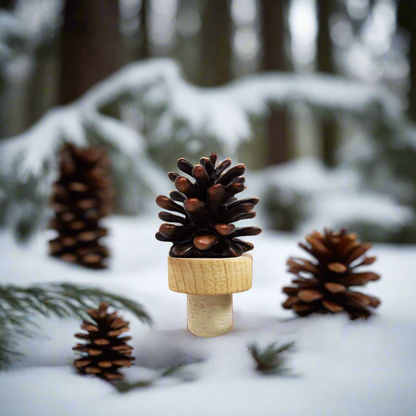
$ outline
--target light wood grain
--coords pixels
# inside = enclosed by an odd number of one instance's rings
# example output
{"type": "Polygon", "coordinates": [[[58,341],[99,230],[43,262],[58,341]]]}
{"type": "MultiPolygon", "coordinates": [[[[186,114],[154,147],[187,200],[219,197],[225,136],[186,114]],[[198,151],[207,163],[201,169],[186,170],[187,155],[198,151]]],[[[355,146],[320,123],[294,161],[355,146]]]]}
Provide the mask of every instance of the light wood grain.
{"type": "Polygon", "coordinates": [[[214,337],[222,335],[232,330],[233,322],[233,302],[232,295],[188,295],[188,330],[195,335],[201,337],[214,337]]]}
{"type": "Polygon", "coordinates": [[[168,257],[168,273],[169,287],[172,291],[194,295],[224,295],[246,291],[252,287],[252,256],[246,253],[240,257],[230,258],[211,258],[207,259],[199,258],[180,258],[168,257]]]}

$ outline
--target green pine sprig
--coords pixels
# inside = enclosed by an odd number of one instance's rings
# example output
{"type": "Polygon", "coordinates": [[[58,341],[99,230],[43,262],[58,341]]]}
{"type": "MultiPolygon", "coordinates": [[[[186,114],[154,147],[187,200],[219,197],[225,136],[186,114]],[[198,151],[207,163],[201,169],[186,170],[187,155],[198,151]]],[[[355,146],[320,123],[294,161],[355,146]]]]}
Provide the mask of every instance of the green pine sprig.
{"type": "Polygon", "coordinates": [[[14,235],[18,243],[26,243],[35,232],[45,227],[48,214],[47,203],[51,188],[50,177],[49,179],[50,168],[43,165],[42,174],[38,176],[30,172],[23,175],[19,173],[21,169],[21,158],[17,157],[16,161],[13,162],[9,171],[0,171],[0,227],[12,227],[14,231],[14,235]]]}
{"type": "Polygon", "coordinates": [[[275,342],[268,345],[265,349],[261,349],[255,342],[247,346],[256,365],[255,369],[259,372],[266,375],[284,375],[288,373],[289,369],[285,367],[286,358],[284,357],[284,353],[293,350],[294,342],[284,344],[278,348],[275,342]]]}
{"type": "Polygon", "coordinates": [[[15,344],[13,340],[12,336],[9,330],[7,330],[4,326],[0,325],[0,369],[4,368],[10,365],[13,358],[16,358],[22,355],[15,351],[15,344]]]}
{"type": "Polygon", "coordinates": [[[152,320],[141,304],[129,299],[97,288],[78,286],[67,283],[53,283],[49,284],[35,285],[27,287],[21,287],[13,285],[0,285],[0,368],[5,366],[11,359],[13,337],[18,334],[25,336],[34,336],[36,325],[32,318],[35,314],[47,317],[56,316],[61,318],[72,317],[83,319],[89,318],[85,311],[91,307],[95,307],[102,301],[117,309],[123,309],[130,312],[145,324],[152,325],[152,320]]]}
{"type": "Polygon", "coordinates": [[[150,386],[157,381],[165,377],[174,377],[179,379],[184,382],[187,382],[195,380],[194,374],[184,371],[185,364],[179,364],[171,367],[161,372],[152,378],[146,380],[142,380],[134,383],[130,383],[125,381],[120,381],[113,383],[113,385],[119,393],[125,393],[135,389],[142,388],[150,386]]]}

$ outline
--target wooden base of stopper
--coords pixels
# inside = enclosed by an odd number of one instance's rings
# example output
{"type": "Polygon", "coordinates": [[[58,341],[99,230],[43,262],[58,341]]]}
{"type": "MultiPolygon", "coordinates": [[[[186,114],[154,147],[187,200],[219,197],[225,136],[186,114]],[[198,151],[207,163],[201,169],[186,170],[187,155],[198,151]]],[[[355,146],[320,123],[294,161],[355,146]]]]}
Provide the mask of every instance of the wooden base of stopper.
{"type": "Polygon", "coordinates": [[[188,313],[187,311],[188,323],[188,330],[193,334],[200,337],[216,337],[231,331],[233,326],[233,301],[231,293],[224,295],[188,295],[187,298],[188,313]]]}
{"type": "Polygon", "coordinates": [[[248,252],[239,257],[229,258],[178,258],[168,257],[168,270],[169,288],[173,291],[187,294],[188,310],[188,328],[190,332],[199,337],[216,337],[231,331],[233,326],[233,305],[232,294],[249,290],[252,285],[252,257],[248,252]]]}

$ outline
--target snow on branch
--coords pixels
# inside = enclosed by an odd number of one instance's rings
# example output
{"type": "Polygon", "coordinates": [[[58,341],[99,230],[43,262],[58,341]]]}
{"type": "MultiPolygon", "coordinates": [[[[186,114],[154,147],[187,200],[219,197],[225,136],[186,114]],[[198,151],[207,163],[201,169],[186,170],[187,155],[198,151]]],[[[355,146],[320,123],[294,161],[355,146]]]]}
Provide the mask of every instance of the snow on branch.
{"type": "Polygon", "coordinates": [[[175,119],[185,121],[195,133],[203,131],[218,138],[223,143],[233,146],[250,136],[251,130],[249,115],[261,116],[267,113],[270,105],[274,103],[284,106],[292,102],[304,102],[314,107],[335,111],[343,111],[362,117],[370,115],[376,106],[381,110],[383,115],[395,120],[401,119],[403,109],[399,98],[382,86],[329,75],[304,75],[289,73],[272,73],[258,74],[242,78],[225,86],[214,88],[202,88],[191,85],[182,78],[180,67],[171,59],[155,59],[128,65],[117,73],[88,92],[83,99],[97,106],[103,105],[123,95],[148,88],[147,95],[147,104],[168,107],[168,120],[164,120],[165,129],[173,125],[175,119]]]}
{"type": "MultiPolygon", "coordinates": [[[[69,105],[52,109],[38,122],[23,134],[0,142],[0,212],[6,212],[15,217],[14,223],[23,224],[21,228],[26,230],[31,218],[39,211],[40,201],[47,201],[46,184],[51,182],[57,169],[58,152],[63,142],[71,142],[79,146],[102,143],[130,162],[118,166],[122,170],[127,166],[132,166],[131,178],[150,189],[153,181],[159,178],[157,167],[148,155],[147,144],[162,144],[170,140],[204,140],[213,137],[231,153],[242,140],[248,140],[252,133],[252,118],[265,116],[273,105],[284,107],[299,102],[325,114],[334,115],[341,113],[354,117],[371,131],[375,126],[389,138],[390,143],[409,144],[416,148],[416,128],[404,118],[400,100],[386,89],[380,86],[332,76],[279,73],[259,74],[241,78],[227,85],[216,88],[202,88],[190,84],[182,77],[180,67],[171,59],[153,59],[130,64],[92,88],[82,97],[69,105]],[[143,131],[135,125],[130,125],[117,117],[125,103],[133,107],[137,116],[144,121],[143,131]],[[24,215],[17,215],[16,205],[23,205],[20,190],[30,187],[31,191],[24,199],[24,215]],[[1,186],[2,182],[8,184],[8,189],[1,186]],[[16,194],[14,199],[8,196],[16,194]],[[8,180],[12,175],[13,181],[8,180]]],[[[408,214],[403,211],[399,216],[403,221],[408,214]]],[[[163,190],[162,180],[159,189],[163,190]]]]}
{"type": "MultiPolygon", "coordinates": [[[[152,138],[158,138],[163,142],[169,140],[176,123],[183,122],[193,139],[206,135],[214,136],[226,147],[233,150],[241,140],[249,139],[251,132],[250,117],[266,115],[270,104],[285,106],[292,102],[304,102],[313,107],[331,112],[346,112],[362,119],[374,117],[374,108],[378,109],[377,115],[402,128],[402,107],[399,99],[383,87],[333,76],[315,75],[306,76],[288,73],[271,73],[248,76],[219,88],[202,88],[191,85],[184,80],[179,66],[171,59],[154,59],[128,65],[107,79],[97,84],[79,100],[68,106],[52,110],[27,132],[8,141],[2,150],[9,160],[15,155],[24,153],[22,160],[22,170],[39,174],[43,165],[53,159],[57,146],[63,139],[80,144],[85,143],[89,136],[85,132],[90,127],[107,142],[119,147],[120,151],[130,154],[143,150],[143,141],[139,132],[116,119],[102,115],[100,109],[127,98],[132,99],[139,112],[148,114],[152,109],[158,121],[154,132],[148,133],[152,138]]],[[[411,143],[416,135],[410,126],[406,135],[411,143]]]]}
{"type": "MultiPolygon", "coordinates": [[[[314,229],[322,229],[326,227],[338,228],[359,223],[369,224],[375,227],[380,227],[387,231],[396,231],[403,227],[409,227],[415,220],[415,213],[411,207],[402,205],[396,201],[389,195],[377,193],[364,188],[358,171],[350,166],[342,166],[335,170],[326,168],[321,160],[314,158],[305,158],[291,161],[285,164],[266,168],[260,172],[252,173],[249,180],[266,202],[259,209],[270,210],[269,204],[278,202],[279,206],[286,207],[290,210],[298,205],[302,212],[301,218],[297,219],[296,230],[302,234],[307,233],[314,229]]],[[[265,217],[273,215],[273,212],[266,212],[265,217]]]]}
{"type": "Polygon", "coordinates": [[[44,41],[50,39],[56,32],[59,27],[61,22],[59,18],[62,12],[65,0],[18,0],[14,10],[14,14],[20,21],[25,28],[25,33],[28,37],[33,45],[37,46],[44,41]]]}
{"type": "Polygon", "coordinates": [[[0,10],[0,75],[7,76],[14,72],[13,65],[14,60],[23,56],[31,61],[33,52],[38,46],[52,38],[59,27],[60,21],[59,17],[62,12],[64,0],[19,0],[12,11],[0,10]]]}
{"type": "Polygon", "coordinates": [[[50,110],[43,118],[23,134],[7,140],[0,144],[1,159],[3,159],[3,168],[8,171],[11,165],[18,160],[22,181],[28,174],[35,175],[41,175],[46,167],[55,167],[55,160],[63,141],[70,142],[82,147],[88,145],[88,133],[94,131],[109,145],[128,155],[133,155],[139,150],[142,139],[139,133],[125,126],[120,122],[97,112],[94,108],[86,107],[83,103],[75,104],[50,110]]]}

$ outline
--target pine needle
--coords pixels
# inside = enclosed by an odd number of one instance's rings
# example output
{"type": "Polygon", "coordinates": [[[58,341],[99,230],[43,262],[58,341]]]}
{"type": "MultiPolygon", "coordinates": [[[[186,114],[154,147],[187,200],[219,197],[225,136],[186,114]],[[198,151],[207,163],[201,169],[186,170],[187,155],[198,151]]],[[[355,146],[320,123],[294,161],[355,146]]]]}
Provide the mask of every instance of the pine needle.
{"type": "Polygon", "coordinates": [[[276,348],[276,343],[272,343],[268,345],[265,349],[261,350],[259,346],[255,342],[247,346],[256,364],[256,371],[266,375],[284,375],[288,373],[289,369],[284,366],[286,360],[283,353],[293,350],[294,342],[290,342],[282,345],[282,346],[276,348]]]}
{"type": "Polygon", "coordinates": [[[0,325],[0,370],[7,367],[11,364],[12,358],[20,356],[20,354],[14,350],[15,346],[13,340],[12,335],[4,326],[0,325]]]}
{"type": "Polygon", "coordinates": [[[41,177],[28,173],[23,177],[19,174],[21,161],[19,157],[12,165],[10,172],[0,172],[0,227],[13,227],[15,237],[18,243],[26,243],[35,232],[45,226],[47,214],[47,201],[51,186],[49,182],[49,170],[45,167],[41,177]]]}
{"type": "Polygon", "coordinates": [[[99,303],[104,302],[117,309],[123,309],[132,313],[143,323],[151,325],[152,321],[142,305],[130,299],[95,288],[78,286],[67,283],[35,285],[27,287],[22,287],[11,285],[0,285],[0,367],[10,362],[11,344],[11,339],[18,334],[31,337],[35,335],[36,325],[32,319],[35,314],[47,317],[56,316],[61,318],[72,317],[83,319],[89,318],[85,311],[92,307],[96,307],[99,303]]]}
{"type": "Polygon", "coordinates": [[[113,385],[119,393],[125,393],[131,391],[131,390],[150,386],[157,381],[165,377],[174,377],[179,379],[183,381],[183,382],[187,382],[195,380],[194,375],[188,372],[183,371],[186,365],[176,365],[169,368],[160,373],[151,379],[139,381],[134,383],[124,382],[126,381],[121,381],[113,383],[113,385]]]}

